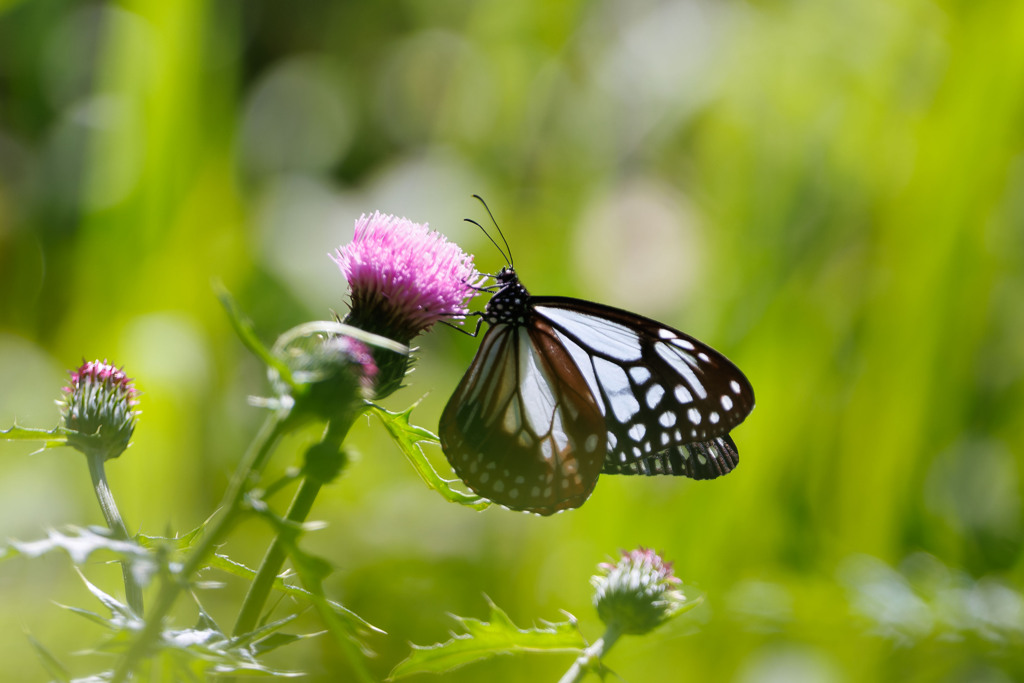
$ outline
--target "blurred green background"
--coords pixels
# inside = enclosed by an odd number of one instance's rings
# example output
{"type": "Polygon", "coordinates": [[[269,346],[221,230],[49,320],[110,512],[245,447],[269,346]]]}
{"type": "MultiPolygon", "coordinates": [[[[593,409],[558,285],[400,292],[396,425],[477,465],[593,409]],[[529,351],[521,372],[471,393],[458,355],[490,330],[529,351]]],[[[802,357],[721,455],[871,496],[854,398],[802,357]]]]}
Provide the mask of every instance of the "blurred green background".
{"type": "MultiPolygon", "coordinates": [[[[268,393],[262,370],[233,335],[210,285],[219,279],[238,297],[267,341],[294,324],[345,310],[346,285],[326,253],[351,239],[353,220],[376,209],[430,224],[476,255],[480,270],[495,272],[503,259],[463,217],[486,219],[471,193],[484,195],[509,238],[521,276],[532,292],[586,297],[645,313],[703,338],[735,360],[754,382],[759,407],[737,431],[741,467],[725,479],[709,482],[604,477],[584,508],[545,519],[497,509],[476,513],[447,503],[424,487],[377,423],[358,423],[352,438],[359,459],[319,500],[312,517],[330,522],[304,544],[336,565],[328,591],[390,635],[371,639],[380,678],[416,644],[447,639],[451,613],[485,617],[487,594],[523,626],[570,610],[591,639],[600,634],[587,580],[597,564],[621,548],[656,547],[705,604],[649,637],[623,640],[606,662],[627,681],[1008,681],[1024,679],[1024,517],[1024,155],[1024,3],[1013,0],[639,1],[578,2],[431,0],[362,2],[0,1],[0,425],[54,426],[59,389],[82,357],[122,363],[143,393],[134,447],[107,468],[129,526],[153,534],[191,529],[214,511],[235,461],[263,417],[245,398],[268,393]]],[[[96,607],[64,556],[0,564],[0,660],[10,681],[44,679],[25,633],[44,642],[83,675],[105,662],[71,654],[94,643],[101,632],[53,603],[96,607]]],[[[31,446],[0,443],[0,537],[36,538],[49,526],[102,522],[81,456],[65,449],[30,456],[31,446]]],[[[396,410],[423,399],[413,417],[431,430],[478,343],[442,326],[423,338],[411,385],[385,402],[396,410]]],[[[503,658],[444,677],[453,681],[555,680],[572,660],[564,655],[503,658]]],[[[344,680],[347,669],[326,637],[281,651],[274,663],[311,672],[311,680],[344,680]]],[[[223,550],[256,565],[270,532],[252,521],[223,550]]],[[[231,580],[202,597],[227,627],[244,587],[231,580]]],[[[120,594],[118,568],[96,563],[86,574],[120,594]]],[[[286,442],[274,467],[290,466],[312,433],[286,442]]]]}

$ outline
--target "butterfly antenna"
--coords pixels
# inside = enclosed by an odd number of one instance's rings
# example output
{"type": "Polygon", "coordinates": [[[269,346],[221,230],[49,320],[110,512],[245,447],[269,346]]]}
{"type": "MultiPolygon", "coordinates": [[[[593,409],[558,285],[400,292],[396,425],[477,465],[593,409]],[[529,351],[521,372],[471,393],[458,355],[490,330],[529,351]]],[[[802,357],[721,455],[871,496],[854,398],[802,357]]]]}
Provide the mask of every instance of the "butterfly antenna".
{"type": "Polygon", "coordinates": [[[471,195],[482,204],[499,234],[506,248],[508,255],[508,264],[514,271],[514,263],[513,261],[510,247],[487,204],[481,196],[476,194],[471,195]]]}
{"type": "Polygon", "coordinates": [[[505,258],[506,262],[511,263],[511,260],[507,254],[482,225],[473,219],[466,218],[463,220],[477,226],[500,252],[503,258],[505,258]]]}

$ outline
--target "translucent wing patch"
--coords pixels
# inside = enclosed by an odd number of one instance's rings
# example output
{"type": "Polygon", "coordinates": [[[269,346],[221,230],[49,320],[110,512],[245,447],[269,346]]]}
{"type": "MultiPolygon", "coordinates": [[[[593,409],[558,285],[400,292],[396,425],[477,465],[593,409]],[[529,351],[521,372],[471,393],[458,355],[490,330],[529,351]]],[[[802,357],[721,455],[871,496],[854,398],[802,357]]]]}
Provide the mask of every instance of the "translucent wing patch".
{"type": "Polygon", "coordinates": [[[531,297],[535,315],[547,322],[578,368],[600,408],[605,420],[607,448],[605,471],[616,473],[680,474],[694,478],[711,478],[729,472],[739,460],[734,444],[726,435],[748,415],[754,406],[753,389],[743,373],[723,355],[686,334],[642,316],[587,301],[557,297],[531,297]],[[699,464],[701,457],[709,464],[699,464]]]}
{"type": "Polygon", "coordinates": [[[585,378],[562,346],[555,332],[541,320],[528,326],[494,325],[485,335],[474,362],[446,406],[440,421],[439,434],[442,448],[457,475],[476,493],[508,508],[546,515],[582,505],[592,491],[601,472],[607,448],[605,421],[585,378]]]}

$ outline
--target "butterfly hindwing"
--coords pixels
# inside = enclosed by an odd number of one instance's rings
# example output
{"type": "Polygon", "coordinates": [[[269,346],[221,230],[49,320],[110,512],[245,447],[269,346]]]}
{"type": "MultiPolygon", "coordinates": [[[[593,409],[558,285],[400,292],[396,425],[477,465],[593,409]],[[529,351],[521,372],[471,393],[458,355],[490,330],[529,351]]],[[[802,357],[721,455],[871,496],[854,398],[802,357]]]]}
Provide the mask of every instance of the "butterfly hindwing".
{"type": "Polygon", "coordinates": [[[514,509],[546,514],[581,505],[592,491],[603,466],[606,449],[604,419],[589,386],[551,328],[542,321],[530,326],[497,325],[488,330],[472,365],[442,413],[439,432],[442,447],[457,475],[481,496],[514,509]]]}
{"type": "Polygon", "coordinates": [[[725,475],[733,469],[738,462],[738,454],[735,444],[729,435],[705,441],[675,446],[659,453],[624,462],[617,459],[607,459],[601,472],[607,474],[642,475],[653,476],[662,475],[685,476],[694,479],[710,479],[725,475]]]}

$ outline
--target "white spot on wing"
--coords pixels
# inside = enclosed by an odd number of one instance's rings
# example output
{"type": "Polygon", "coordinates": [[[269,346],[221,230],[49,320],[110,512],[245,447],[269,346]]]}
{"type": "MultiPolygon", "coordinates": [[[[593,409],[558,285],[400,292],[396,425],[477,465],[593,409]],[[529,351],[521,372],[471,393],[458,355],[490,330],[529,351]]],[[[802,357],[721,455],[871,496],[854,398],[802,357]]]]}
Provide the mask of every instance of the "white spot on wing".
{"type": "Polygon", "coordinates": [[[656,353],[677,372],[683,377],[690,388],[700,399],[704,399],[708,395],[703,385],[690,366],[693,358],[686,354],[682,353],[677,349],[669,345],[663,344],[659,344],[655,346],[656,353]]]}
{"type": "Polygon", "coordinates": [[[645,435],[646,429],[643,424],[638,423],[634,425],[629,429],[628,434],[630,438],[637,442],[641,441],[645,435]]]}
{"type": "Polygon", "coordinates": [[[661,400],[664,394],[664,388],[654,383],[648,390],[645,398],[648,409],[652,410],[655,409],[661,400]]]}
{"type": "Polygon", "coordinates": [[[647,367],[641,366],[634,366],[629,369],[629,374],[633,381],[642,386],[644,384],[651,378],[651,372],[647,367]]]}
{"type": "Polygon", "coordinates": [[[632,391],[629,381],[624,370],[619,366],[602,358],[594,358],[594,365],[598,378],[610,404],[615,417],[621,424],[627,424],[640,409],[640,405],[632,391]]]}

